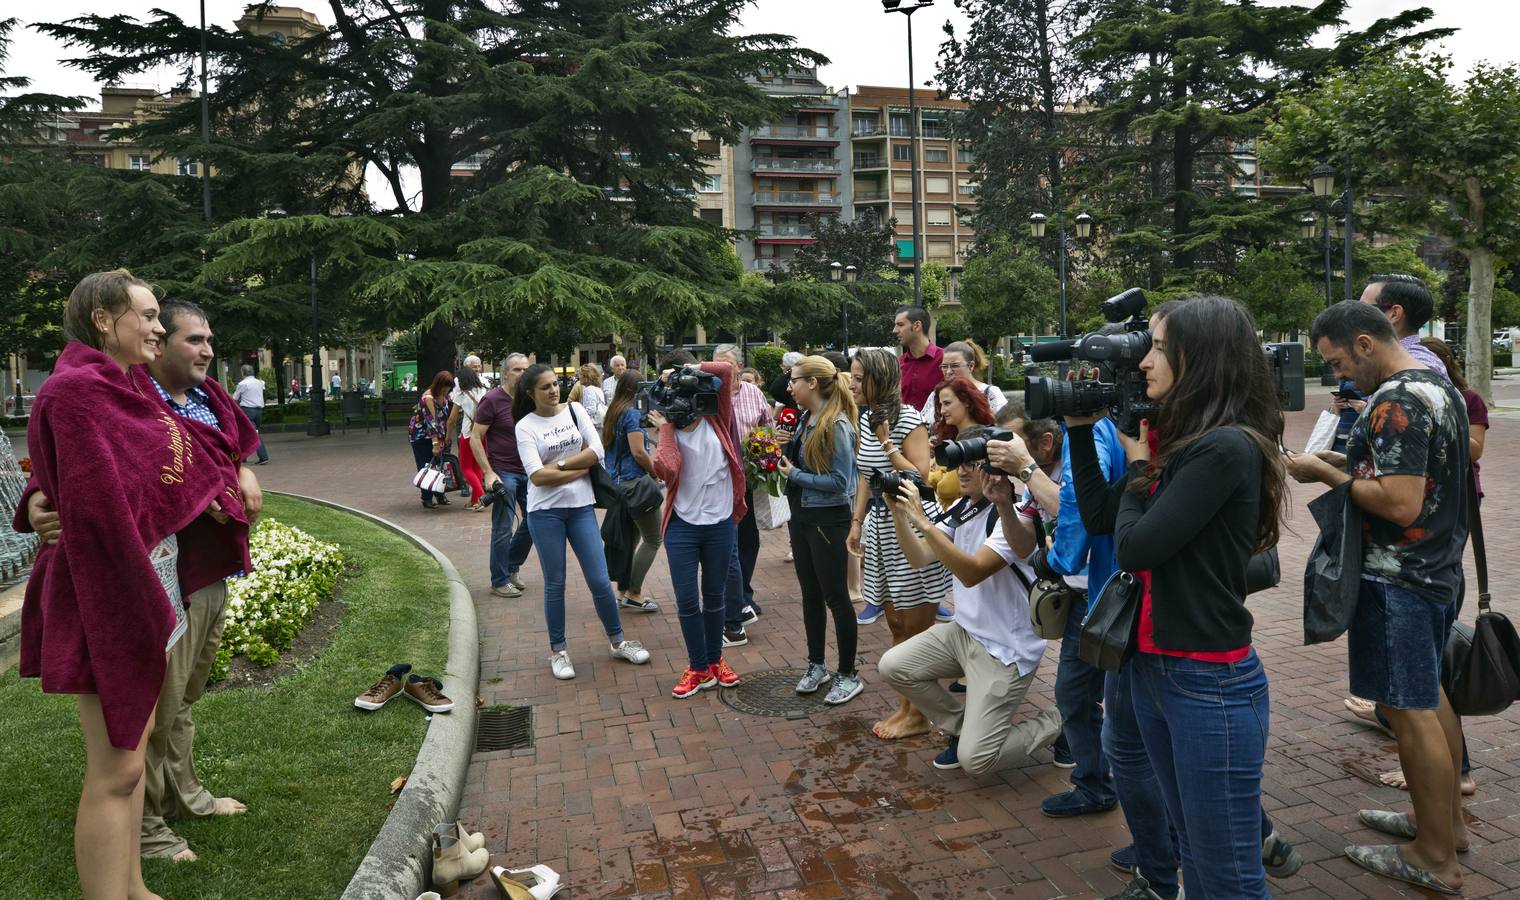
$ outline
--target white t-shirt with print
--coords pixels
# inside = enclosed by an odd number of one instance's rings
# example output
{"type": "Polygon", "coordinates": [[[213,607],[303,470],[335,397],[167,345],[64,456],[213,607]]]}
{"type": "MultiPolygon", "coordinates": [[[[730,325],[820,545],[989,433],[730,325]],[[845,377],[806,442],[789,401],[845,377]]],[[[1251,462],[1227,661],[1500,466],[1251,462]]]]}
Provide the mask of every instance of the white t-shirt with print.
{"type": "Polygon", "coordinates": [[[674,514],[689,524],[700,526],[717,524],[732,518],[734,501],[732,477],[715,425],[710,417],[702,417],[698,426],[689,432],[677,428],[676,437],[681,456],[680,479],[674,502],[674,514]]]}
{"type": "Polygon", "coordinates": [[[530,478],[539,469],[553,466],[557,460],[574,456],[587,446],[593,448],[600,460],[604,452],[591,418],[577,402],[562,407],[559,413],[549,418],[531,413],[516,421],[515,430],[519,455],[529,480],[528,493],[528,510],[594,506],[595,499],[589,477],[582,477],[568,483],[553,485],[537,485],[530,478]],[[576,416],[580,427],[576,428],[576,416]]]}
{"type": "MultiPolygon", "coordinates": [[[[1046,641],[1036,636],[1030,621],[1028,591],[1011,569],[1005,566],[975,586],[967,587],[957,578],[951,579],[956,623],[976,640],[996,659],[1005,665],[1017,665],[1021,677],[1031,674],[1038,665],[1046,648],[1046,641]]],[[[951,539],[960,550],[974,557],[983,545],[993,550],[1007,563],[1017,565],[1031,584],[1035,577],[1025,557],[1020,557],[1011,549],[999,522],[993,525],[991,534],[987,534],[988,516],[996,516],[996,508],[989,505],[977,515],[953,529],[947,521],[936,526],[951,539]]]]}

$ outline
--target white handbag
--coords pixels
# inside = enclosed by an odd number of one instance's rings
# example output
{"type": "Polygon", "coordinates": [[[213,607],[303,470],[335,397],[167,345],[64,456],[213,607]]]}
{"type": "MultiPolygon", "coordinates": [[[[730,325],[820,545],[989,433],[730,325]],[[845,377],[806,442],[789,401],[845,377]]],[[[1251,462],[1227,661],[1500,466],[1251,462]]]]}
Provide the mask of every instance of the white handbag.
{"type": "Polygon", "coordinates": [[[776,497],[763,490],[758,490],[753,493],[756,523],[761,530],[773,530],[788,524],[790,517],[790,509],[788,501],[785,496],[776,497]]]}
{"type": "Polygon", "coordinates": [[[1322,450],[1330,450],[1333,446],[1340,417],[1337,413],[1322,410],[1306,444],[1304,452],[1309,455],[1322,450]]]}
{"type": "Polygon", "coordinates": [[[446,489],[446,475],[442,465],[431,461],[418,471],[412,480],[412,485],[428,492],[444,493],[446,489]]]}

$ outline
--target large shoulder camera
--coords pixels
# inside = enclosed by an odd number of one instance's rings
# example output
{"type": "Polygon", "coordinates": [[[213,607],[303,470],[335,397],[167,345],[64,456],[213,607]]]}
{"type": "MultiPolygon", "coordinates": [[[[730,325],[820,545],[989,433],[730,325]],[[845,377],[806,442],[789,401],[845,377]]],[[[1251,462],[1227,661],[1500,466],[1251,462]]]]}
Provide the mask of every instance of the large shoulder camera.
{"type": "MultiPolygon", "coordinates": [[[[1096,364],[1099,376],[1096,380],[1065,381],[1032,374],[1028,378],[1025,401],[1027,414],[1033,419],[1091,415],[1107,410],[1120,432],[1137,437],[1141,420],[1155,418],[1160,406],[1146,395],[1146,378],[1138,365],[1150,350],[1152,338],[1143,314],[1147,301],[1142,288],[1131,288],[1103,302],[1102,313],[1110,323],[1099,330],[1070,340],[1035,346],[1028,355],[1035,362],[1074,359],[1096,364]]],[[[1263,347],[1283,410],[1304,410],[1304,349],[1301,343],[1264,344],[1263,347]]]]}
{"type": "Polygon", "coordinates": [[[641,424],[645,427],[651,427],[646,414],[651,409],[660,412],[676,429],[683,429],[703,415],[718,415],[721,380],[718,375],[705,372],[695,365],[686,365],[671,373],[668,378],[644,384],[640,404],[644,414],[641,424]]]}

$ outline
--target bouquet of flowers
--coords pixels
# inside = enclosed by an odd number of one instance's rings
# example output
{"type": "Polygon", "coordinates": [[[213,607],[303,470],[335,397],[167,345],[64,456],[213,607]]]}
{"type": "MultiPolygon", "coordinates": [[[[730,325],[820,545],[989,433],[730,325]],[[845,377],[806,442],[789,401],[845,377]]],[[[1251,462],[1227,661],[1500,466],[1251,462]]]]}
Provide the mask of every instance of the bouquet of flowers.
{"type": "Polygon", "coordinates": [[[743,447],[745,473],[747,485],[753,492],[763,488],[765,492],[774,497],[782,496],[786,482],[779,470],[779,464],[784,450],[774,430],[771,426],[758,426],[746,436],[743,447]]]}

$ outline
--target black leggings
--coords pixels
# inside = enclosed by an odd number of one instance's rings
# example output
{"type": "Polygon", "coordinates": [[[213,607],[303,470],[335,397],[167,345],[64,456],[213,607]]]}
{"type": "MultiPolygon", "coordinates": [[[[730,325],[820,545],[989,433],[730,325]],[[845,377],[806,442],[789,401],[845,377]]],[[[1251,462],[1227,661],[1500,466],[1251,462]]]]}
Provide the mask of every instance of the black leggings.
{"type": "Polygon", "coordinates": [[[809,663],[824,664],[827,627],[827,610],[833,617],[839,653],[839,673],[855,675],[857,639],[856,613],[848,595],[846,542],[850,524],[850,507],[845,505],[822,507],[803,507],[794,503],[789,526],[795,566],[801,592],[809,663]]]}

